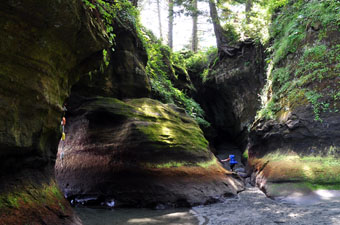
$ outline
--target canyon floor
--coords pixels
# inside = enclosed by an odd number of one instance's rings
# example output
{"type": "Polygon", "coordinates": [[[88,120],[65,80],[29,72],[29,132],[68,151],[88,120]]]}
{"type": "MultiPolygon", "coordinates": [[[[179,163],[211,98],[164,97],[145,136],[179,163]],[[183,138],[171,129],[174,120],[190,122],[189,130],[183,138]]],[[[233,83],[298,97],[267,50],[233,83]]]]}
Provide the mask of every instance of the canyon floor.
{"type": "Polygon", "coordinates": [[[85,225],[131,225],[135,224],[142,225],[244,225],[274,225],[279,224],[310,225],[314,224],[323,225],[336,225],[340,224],[340,197],[339,192],[331,191],[322,191],[316,192],[309,196],[302,197],[297,194],[288,198],[277,200],[268,199],[259,189],[249,186],[244,192],[239,193],[237,197],[226,199],[222,202],[214,204],[194,207],[190,209],[148,210],[150,209],[123,209],[111,210],[80,208],[75,210],[83,221],[85,225]]]}

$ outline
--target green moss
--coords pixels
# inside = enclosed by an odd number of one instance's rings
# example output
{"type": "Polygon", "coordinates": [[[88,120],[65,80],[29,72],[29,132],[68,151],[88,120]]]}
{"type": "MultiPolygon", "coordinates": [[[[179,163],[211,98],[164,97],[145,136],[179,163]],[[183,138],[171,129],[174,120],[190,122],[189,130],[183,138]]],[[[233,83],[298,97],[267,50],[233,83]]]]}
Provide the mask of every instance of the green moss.
{"type": "Polygon", "coordinates": [[[185,113],[174,110],[173,108],[158,101],[146,98],[132,99],[123,102],[117,99],[97,97],[94,101],[84,106],[81,110],[85,110],[90,114],[94,112],[106,113],[106,116],[114,119],[134,121],[142,121],[143,123],[138,124],[136,127],[140,134],[144,136],[150,147],[152,146],[156,149],[170,149],[175,151],[178,150],[188,152],[209,152],[208,147],[208,142],[204,137],[203,132],[195,121],[185,113]]]}
{"type": "Polygon", "coordinates": [[[340,184],[322,184],[307,182],[289,182],[287,183],[270,183],[267,188],[267,193],[271,196],[287,196],[294,193],[298,193],[309,194],[313,191],[322,190],[340,190],[340,184]]]}
{"type": "Polygon", "coordinates": [[[57,204],[62,205],[60,201],[64,199],[62,194],[55,183],[51,182],[50,184],[45,184],[40,187],[31,186],[29,185],[24,188],[17,189],[11,190],[9,194],[3,193],[0,197],[0,209],[13,208],[19,209],[25,205],[33,205],[37,206],[42,205],[49,204],[52,202],[57,204]]]}
{"type": "MultiPolygon", "coordinates": [[[[90,1],[88,0],[82,0],[86,6],[91,12],[96,11],[95,15],[97,16],[100,15],[101,22],[105,25],[105,31],[104,35],[106,35],[109,40],[111,44],[114,44],[115,35],[113,27],[114,22],[122,22],[127,26],[131,25],[135,30],[138,24],[138,15],[139,15],[138,11],[132,5],[130,1],[124,0],[115,1],[114,4],[101,0],[90,1]]],[[[106,56],[104,52],[104,60],[106,65],[106,56]]]]}
{"type": "Polygon", "coordinates": [[[18,198],[19,197],[14,196],[11,194],[10,194],[6,196],[1,196],[0,201],[0,208],[3,208],[7,206],[7,207],[12,208],[17,208],[19,207],[18,198]]]}
{"type": "Polygon", "coordinates": [[[214,156],[214,158],[208,161],[196,163],[183,162],[173,161],[165,163],[158,164],[154,164],[150,163],[146,164],[145,166],[149,168],[166,168],[191,167],[197,167],[208,168],[217,164],[217,160],[214,156]]]}
{"type": "Polygon", "coordinates": [[[243,159],[248,160],[249,157],[248,153],[248,149],[246,149],[243,153],[242,155],[243,159]]]}
{"type": "Polygon", "coordinates": [[[329,43],[329,36],[338,29],[340,22],[340,17],[338,11],[340,3],[334,0],[322,1],[312,1],[306,2],[299,0],[295,1],[288,1],[273,22],[271,30],[271,35],[274,41],[272,47],[268,50],[272,53],[268,60],[268,78],[266,88],[264,91],[263,104],[262,108],[258,113],[257,117],[261,118],[274,119],[279,118],[282,111],[292,110],[296,107],[309,104],[313,106],[316,121],[322,121],[322,112],[339,112],[339,100],[334,98],[334,93],[338,92],[340,87],[335,82],[339,77],[340,72],[338,64],[340,57],[340,40],[336,37],[332,38],[332,43],[329,43]],[[319,39],[312,36],[307,30],[318,29],[319,39]]]}
{"type": "MultiPolygon", "coordinates": [[[[274,168],[270,169],[277,172],[279,172],[285,181],[295,181],[304,182],[312,184],[316,184],[320,186],[326,185],[333,186],[340,186],[340,159],[334,155],[338,152],[339,148],[331,146],[329,148],[323,151],[325,155],[299,155],[291,153],[285,153],[285,154],[277,152],[268,154],[262,158],[263,161],[267,161],[272,164],[271,167],[279,166],[281,171],[278,171],[274,168]]],[[[276,179],[280,180],[280,177],[270,179],[276,179]]]]}
{"type": "Polygon", "coordinates": [[[148,140],[154,141],[160,148],[164,143],[166,147],[172,146],[175,150],[179,145],[181,149],[185,146],[185,149],[189,151],[208,151],[208,141],[204,138],[203,133],[199,127],[191,118],[172,109],[154,100],[148,99],[133,99],[126,103],[135,108],[133,109],[138,112],[138,117],[145,121],[151,121],[144,126],[139,126],[138,129],[147,136],[148,140]]]}
{"type": "Polygon", "coordinates": [[[276,183],[271,183],[269,187],[269,191],[271,195],[276,196],[284,195],[287,194],[291,194],[295,192],[303,193],[307,194],[311,192],[311,191],[324,190],[340,190],[340,184],[338,183],[333,184],[331,183],[328,184],[324,183],[323,184],[307,182],[295,182],[293,183],[286,183],[282,184],[276,183]]]}
{"type": "MultiPolygon", "coordinates": [[[[180,68],[182,72],[187,74],[186,70],[187,66],[184,62],[185,61],[181,54],[172,52],[170,48],[164,45],[158,40],[154,36],[150,31],[145,33],[144,39],[148,55],[148,62],[146,68],[146,72],[150,79],[152,91],[153,98],[157,99],[164,103],[171,103],[175,104],[180,107],[184,108],[188,114],[204,127],[208,127],[210,125],[204,118],[204,111],[197,102],[186,94],[186,90],[181,90],[175,87],[174,83],[178,76],[175,71],[174,67],[180,68]]],[[[180,82],[184,81],[177,81],[180,82]]]]}

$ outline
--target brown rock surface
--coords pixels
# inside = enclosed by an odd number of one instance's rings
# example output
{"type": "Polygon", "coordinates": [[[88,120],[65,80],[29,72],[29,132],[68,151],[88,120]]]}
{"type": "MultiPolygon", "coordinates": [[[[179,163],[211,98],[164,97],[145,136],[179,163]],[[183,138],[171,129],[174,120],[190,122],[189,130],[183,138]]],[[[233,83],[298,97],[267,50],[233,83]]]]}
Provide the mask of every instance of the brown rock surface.
{"type": "Polygon", "coordinates": [[[265,103],[258,114],[258,118],[251,128],[249,148],[249,161],[254,170],[253,179],[267,195],[272,197],[283,196],[298,192],[305,194],[317,189],[340,190],[340,162],[339,158],[340,154],[340,80],[339,53],[340,35],[338,27],[338,12],[339,2],[333,0],[331,5],[321,1],[313,1],[306,3],[304,11],[297,2],[292,1],[282,8],[271,28],[277,31],[273,40],[273,52],[271,56],[271,64],[268,68],[268,77],[263,99],[265,103]],[[324,20],[318,17],[310,16],[316,13],[321,13],[328,16],[329,20],[324,20]],[[298,14],[300,18],[310,17],[309,21],[297,20],[294,16],[298,14]],[[292,40],[290,35],[294,29],[295,36],[292,40]],[[281,23],[284,19],[288,23],[281,23]]]}
{"type": "Polygon", "coordinates": [[[198,91],[195,97],[205,111],[207,120],[210,122],[214,131],[207,131],[209,141],[217,140],[217,142],[226,140],[226,138],[242,146],[246,145],[247,135],[247,128],[253,121],[260,104],[259,98],[258,94],[264,85],[263,54],[263,50],[261,46],[256,46],[252,43],[242,43],[237,53],[234,57],[222,57],[210,68],[210,72],[205,83],[199,84],[196,80],[195,86],[198,91]]]}
{"type": "Polygon", "coordinates": [[[64,146],[59,145],[59,155],[64,152],[63,161],[58,157],[56,164],[56,172],[57,180],[67,196],[71,199],[94,198],[97,202],[107,202],[113,199],[117,206],[142,206],[153,207],[159,204],[174,206],[185,206],[205,203],[215,201],[218,196],[235,194],[243,189],[243,184],[222,168],[208,148],[208,144],[196,122],[182,112],[151,99],[134,99],[123,102],[116,99],[106,98],[92,98],[73,111],[66,128],[67,136],[64,146]]]}
{"type": "Polygon", "coordinates": [[[53,171],[54,161],[60,136],[59,127],[62,105],[68,95],[72,85],[78,80],[81,74],[98,66],[98,62],[94,56],[102,54],[102,49],[109,45],[103,37],[99,25],[84,8],[82,2],[77,0],[63,1],[48,0],[44,1],[15,1],[5,0],[0,2],[0,130],[0,224],[78,224],[80,220],[75,218],[69,204],[62,196],[55,184],[53,171]]]}

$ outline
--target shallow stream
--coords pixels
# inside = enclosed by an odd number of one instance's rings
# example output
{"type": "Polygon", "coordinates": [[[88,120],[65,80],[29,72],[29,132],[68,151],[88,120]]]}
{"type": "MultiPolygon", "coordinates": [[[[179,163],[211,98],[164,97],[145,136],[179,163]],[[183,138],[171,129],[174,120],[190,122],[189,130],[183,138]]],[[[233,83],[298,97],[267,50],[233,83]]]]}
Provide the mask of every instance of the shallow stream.
{"type": "Polygon", "coordinates": [[[75,210],[78,215],[82,220],[84,225],[198,225],[199,223],[198,219],[191,213],[190,214],[190,209],[180,209],[162,210],[140,209],[116,209],[112,210],[100,209],[76,208],[75,210]]]}

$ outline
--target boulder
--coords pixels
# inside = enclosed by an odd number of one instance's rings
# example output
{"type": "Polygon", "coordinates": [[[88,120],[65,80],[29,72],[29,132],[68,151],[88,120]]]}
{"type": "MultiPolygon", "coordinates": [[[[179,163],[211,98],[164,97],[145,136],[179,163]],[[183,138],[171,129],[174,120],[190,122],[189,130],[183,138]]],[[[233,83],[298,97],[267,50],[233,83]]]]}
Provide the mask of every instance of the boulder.
{"type": "Polygon", "coordinates": [[[66,129],[66,141],[59,144],[59,156],[64,153],[63,158],[58,157],[56,163],[56,175],[58,183],[68,198],[76,200],[89,198],[97,200],[97,204],[114,200],[116,206],[155,207],[160,204],[171,206],[188,206],[216,201],[219,196],[235,194],[243,189],[243,185],[240,180],[231,177],[230,173],[223,168],[208,148],[208,143],[196,122],[175,106],[163,104],[155,100],[144,98],[121,101],[113,98],[96,97],[83,100],[82,104],[71,110],[66,129]]]}

